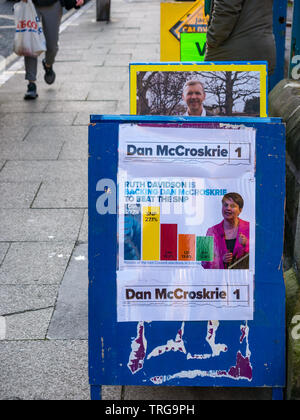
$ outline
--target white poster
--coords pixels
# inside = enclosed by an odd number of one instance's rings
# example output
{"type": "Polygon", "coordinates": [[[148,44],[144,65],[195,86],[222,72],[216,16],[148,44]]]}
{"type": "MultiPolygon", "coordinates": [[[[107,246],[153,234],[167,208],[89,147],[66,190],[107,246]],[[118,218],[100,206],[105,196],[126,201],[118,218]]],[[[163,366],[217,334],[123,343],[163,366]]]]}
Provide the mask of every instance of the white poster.
{"type": "Polygon", "coordinates": [[[241,127],[234,129],[230,127],[210,129],[201,128],[157,127],[134,125],[121,125],[119,136],[119,171],[118,175],[119,207],[118,231],[119,241],[119,253],[117,279],[118,322],[176,320],[193,321],[217,319],[222,320],[253,320],[253,297],[255,261],[255,129],[241,127]]]}

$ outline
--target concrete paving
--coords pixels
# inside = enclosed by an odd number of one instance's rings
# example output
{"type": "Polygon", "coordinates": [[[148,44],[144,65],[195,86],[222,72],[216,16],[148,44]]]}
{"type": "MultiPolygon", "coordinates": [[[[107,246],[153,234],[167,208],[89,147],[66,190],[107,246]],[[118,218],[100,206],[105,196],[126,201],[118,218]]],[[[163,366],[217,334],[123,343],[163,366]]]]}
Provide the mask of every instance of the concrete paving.
{"type": "MultiPolygon", "coordinates": [[[[129,114],[128,62],[160,61],[160,0],[112,0],[112,22],[96,22],[95,1],[91,1],[64,22],[60,40],[60,49],[55,66],[57,81],[52,87],[44,83],[41,63],[39,63],[38,92],[40,97],[34,102],[24,102],[23,97],[26,88],[22,60],[18,61],[0,77],[0,322],[0,400],[10,399],[53,400],[90,399],[88,375],[87,298],[88,273],[87,268],[87,153],[89,114],[129,114]]],[[[270,390],[211,390],[195,388],[107,387],[103,388],[103,399],[124,400],[136,399],[187,400],[214,399],[270,399],[270,390]]]]}

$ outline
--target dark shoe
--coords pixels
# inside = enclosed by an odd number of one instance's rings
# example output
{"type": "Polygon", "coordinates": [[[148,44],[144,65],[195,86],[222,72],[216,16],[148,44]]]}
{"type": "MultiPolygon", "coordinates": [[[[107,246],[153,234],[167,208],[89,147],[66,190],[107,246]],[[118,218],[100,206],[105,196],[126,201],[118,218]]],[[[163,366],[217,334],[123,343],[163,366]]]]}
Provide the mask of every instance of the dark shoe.
{"type": "Polygon", "coordinates": [[[29,83],[28,86],[27,91],[24,97],[25,100],[33,100],[37,98],[38,97],[36,84],[34,83],[29,83]]]}
{"type": "Polygon", "coordinates": [[[42,62],[45,72],[44,79],[46,83],[50,85],[54,83],[56,76],[55,72],[53,70],[52,66],[47,68],[45,58],[42,62]]]}

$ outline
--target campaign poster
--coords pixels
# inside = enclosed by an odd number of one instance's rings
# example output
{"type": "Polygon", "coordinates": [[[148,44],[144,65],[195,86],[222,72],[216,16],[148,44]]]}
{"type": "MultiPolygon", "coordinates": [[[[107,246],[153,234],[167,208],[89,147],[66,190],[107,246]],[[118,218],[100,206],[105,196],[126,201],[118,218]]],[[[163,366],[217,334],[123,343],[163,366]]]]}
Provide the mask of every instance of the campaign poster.
{"type": "Polygon", "coordinates": [[[117,280],[117,305],[119,322],[140,321],[180,321],[231,320],[253,320],[253,295],[255,268],[255,129],[220,125],[216,128],[164,126],[158,127],[146,125],[125,124],[120,126],[119,133],[118,212],[118,232],[119,246],[117,280]]]}
{"type": "Polygon", "coordinates": [[[183,34],[204,34],[206,35],[209,16],[205,12],[205,0],[199,0],[192,2],[161,2],[161,61],[164,62],[173,62],[180,61],[180,48],[181,38],[183,34]]]}
{"type": "MultiPolygon", "coordinates": [[[[192,116],[199,117],[267,117],[267,63],[215,63],[199,62],[190,64],[186,63],[177,64],[173,63],[139,64],[130,63],[130,113],[136,115],[192,116]]],[[[196,42],[198,50],[203,50],[203,42],[196,42]]],[[[186,34],[186,37],[200,36],[202,34],[186,34]]]]}

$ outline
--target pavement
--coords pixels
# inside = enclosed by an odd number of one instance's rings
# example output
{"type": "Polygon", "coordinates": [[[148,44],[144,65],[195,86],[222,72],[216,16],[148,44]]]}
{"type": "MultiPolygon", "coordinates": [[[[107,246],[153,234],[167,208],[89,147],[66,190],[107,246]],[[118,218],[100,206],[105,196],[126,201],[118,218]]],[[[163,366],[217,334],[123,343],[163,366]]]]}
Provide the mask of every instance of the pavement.
{"type": "Polygon", "coordinates": [[[0,64],[3,59],[11,54],[12,46],[14,35],[15,29],[13,11],[13,6],[16,2],[9,0],[0,0],[0,64]]]}
{"type": "MultiPolygon", "coordinates": [[[[77,12],[73,13],[64,21],[60,38],[60,49],[55,66],[57,81],[52,87],[44,83],[41,61],[39,65],[38,87],[39,99],[32,102],[22,100],[26,87],[22,58],[16,61],[0,75],[0,347],[0,400],[90,400],[88,371],[88,300],[87,296],[88,282],[87,255],[88,230],[87,225],[87,169],[88,127],[90,114],[129,114],[129,85],[128,62],[154,62],[160,60],[160,0],[112,0],[111,23],[96,22],[95,0],[92,0],[77,12]]],[[[150,387],[104,386],[101,397],[107,400],[158,399],[162,400],[241,399],[271,399],[271,390],[208,389],[173,387],[156,388],[150,387]]]]}

